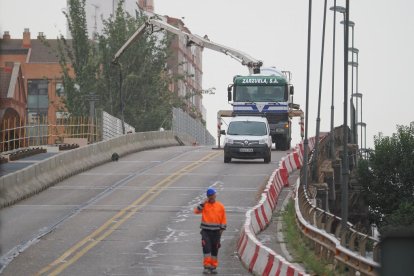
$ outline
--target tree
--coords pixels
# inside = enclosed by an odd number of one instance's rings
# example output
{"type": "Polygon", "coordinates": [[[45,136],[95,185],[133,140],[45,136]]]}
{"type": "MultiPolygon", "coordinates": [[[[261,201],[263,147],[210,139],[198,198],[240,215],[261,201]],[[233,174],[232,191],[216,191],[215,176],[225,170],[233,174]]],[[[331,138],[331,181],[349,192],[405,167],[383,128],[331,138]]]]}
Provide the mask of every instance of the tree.
{"type": "Polygon", "coordinates": [[[96,92],[96,74],[98,66],[96,56],[96,52],[92,43],[88,38],[85,8],[85,0],[68,0],[69,12],[64,12],[72,38],[70,44],[61,34],[60,43],[58,47],[59,59],[63,73],[63,83],[66,95],[64,102],[67,109],[73,115],[84,115],[88,114],[88,102],[87,98],[88,94],[96,92]],[[74,77],[71,76],[69,63],[74,70],[74,77]]]}
{"type": "Polygon", "coordinates": [[[410,126],[397,126],[397,132],[390,137],[375,137],[374,141],[375,149],[368,160],[361,160],[358,170],[359,180],[363,187],[363,191],[366,202],[369,207],[371,222],[376,223],[380,230],[386,226],[396,227],[406,225],[407,221],[414,222],[414,212],[412,212],[414,204],[414,125],[410,126]]]}
{"type": "Polygon", "coordinates": [[[121,117],[121,108],[123,110],[125,121],[140,131],[156,130],[160,127],[170,128],[172,118],[172,106],[180,106],[181,100],[167,89],[172,77],[166,74],[165,67],[168,54],[168,35],[146,34],[129,48],[119,60],[119,66],[112,64],[112,57],[124,43],[136,30],[139,26],[145,22],[146,18],[133,18],[123,10],[123,1],[119,1],[115,15],[103,21],[104,25],[103,32],[95,36],[96,40],[88,40],[85,10],[85,0],[70,0],[68,4],[69,8],[65,14],[72,37],[72,41],[67,41],[62,35],[58,47],[59,60],[62,68],[64,86],[66,94],[65,104],[68,111],[73,115],[88,115],[88,102],[87,97],[89,93],[95,93],[99,99],[97,106],[117,117],[121,117]],[[74,76],[70,75],[72,67],[74,76]]]}
{"type": "Polygon", "coordinates": [[[145,17],[137,18],[132,17],[122,9],[122,3],[119,3],[115,16],[104,21],[104,30],[99,39],[100,61],[102,68],[99,79],[99,89],[103,99],[102,106],[105,110],[110,110],[115,116],[120,117],[121,109],[121,89],[124,106],[124,112],[125,120],[139,131],[158,130],[162,125],[168,128],[171,124],[172,108],[175,104],[174,95],[168,91],[169,76],[165,74],[165,67],[168,54],[167,46],[168,42],[166,35],[146,34],[132,45],[121,57],[117,66],[111,63],[113,56],[124,43],[146,19],[145,17]]]}

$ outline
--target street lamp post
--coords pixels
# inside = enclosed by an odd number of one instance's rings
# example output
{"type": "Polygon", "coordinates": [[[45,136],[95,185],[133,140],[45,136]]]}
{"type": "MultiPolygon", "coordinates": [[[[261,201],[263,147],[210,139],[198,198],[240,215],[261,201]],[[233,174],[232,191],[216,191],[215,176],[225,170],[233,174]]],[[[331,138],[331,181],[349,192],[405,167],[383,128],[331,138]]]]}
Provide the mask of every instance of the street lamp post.
{"type": "Polygon", "coordinates": [[[122,88],[123,82],[122,67],[121,63],[117,63],[119,64],[119,79],[120,101],[120,106],[121,116],[122,128],[122,132],[125,136],[125,129],[124,112],[124,100],[122,88]]]}
{"type": "Polygon", "coordinates": [[[348,112],[348,59],[349,35],[349,0],[346,0],[346,7],[336,6],[330,9],[336,12],[341,12],[344,16],[344,20],[340,23],[344,22],[344,112],[343,121],[344,119],[343,128],[343,143],[342,166],[341,193],[341,226],[342,230],[347,229],[348,213],[348,182],[349,174],[348,145],[348,124],[347,120],[348,116],[347,112],[348,112]]]}
{"type": "MultiPolygon", "coordinates": [[[[357,144],[358,142],[358,133],[356,125],[358,121],[358,98],[356,98],[356,110],[355,108],[353,100],[354,97],[357,92],[352,91],[352,93],[350,99],[350,105],[351,103],[350,110],[350,115],[351,119],[350,121],[352,133],[351,139],[353,144],[357,144]]],[[[358,62],[353,61],[349,61],[351,62],[348,62],[348,65],[352,67],[352,71],[355,67],[357,72],[358,72],[358,66],[359,66],[358,62]]],[[[358,86],[356,81],[356,90],[358,90],[357,86],[358,86]]],[[[352,49],[356,49],[354,48],[349,48],[352,49]]],[[[351,53],[354,54],[354,52],[351,53]]]]}
{"type": "Polygon", "coordinates": [[[327,0],[325,0],[324,3],[324,12],[323,21],[322,40],[321,55],[320,68],[320,76],[319,87],[318,104],[318,108],[316,124],[316,132],[315,149],[313,161],[313,180],[317,180],[318,174],[319,174],[318,167],[318,163],[319,147],[320,125],[320,109],[321,103],[322,85],[323,69],[324,53],[325,37],[326,15],[327,4],[327,0]]]}
{"type": "Polygon", "coordinates": [[[334,128],[334,102],[335,80],[335,58],[336,36],[336,13],[339,12],[343,14],[344,15],[346,10],[344,7],[336,5],[336,0],[334,0],[334,6],[329,8],[332,11],[334,11],[333,16],[333,40],[332,73],[332,85],[331,106],[331,112],[330,133],[330,155],[332,160],[336,159],[335,145],[334,128]]]}
{"type": "MultiPolygon", "coordinates": [[[[354,107],[352,99],[352,95],[354,94],[354,61],[354,53],[353,51],[351,57],[352,61],[348,63],[348,64],[352,66],[351,79],[351,88],[350,109],[350,115],[353,120],[350,121],[352,134],[351,137],[351,142],[353,143],[357,143],[356,133],[355,120],[355,114],[354,107]]],[[[354,48],[354,32],[355,22],[349,20],[349,17],[347,21],[348,22],[347,26],[352,28],[352,40],[351,44],[353,50],[354,48]]],[[[341,24],[345,24],[345,20],[340,22],[341,24]]]]}
{"type": "MultiPolygon", "coordinates": [[[[355,97],[356,105],[356,126],[359,126],[362,121],[362,115],[360,118],[358,117],[359,111],[359,106],[361,109],[361,114],[362,112],[362,93],[354,93],[353,96],[354,99],[355,97]],[[361,105],[359,105],[359,103],[360,101],[361,105]]],[[[361,149],[363,145],[362,140],[362,127],[361,127],[359,135],[361,138],[360,147],[361,149]]],[[[356,135],[356,138],[358,138],[358,135],[356,135]]]]}
{"type": "Polygon", "coordinates": [[[335,118],[334,114],[335,108],[334,104],[335,102],[334,97],[335,99],[335,51],[336,29],[336,12],[338,12],[338,8],[344,12],[345,12],[345,8],[336,5],[336,0],[334,0],[334,4],[333,7],[330,7],[329,10],[333,11],[333,25],[332,46],[332,82],[331,110],[331,128],[329,140],[330,140],[330,155],[332,160],[336,160],[335,147],[334,122],[334,118],[335,118]]]}
{"type": "Polygon", "coordinates": [[[304,190],[306,190],[308,185],[308,150],[309,152],[308,145],[308,131],[309,97],[309,90],[310,68],[310,60],[311,38],[311,30],[312,4],[312,0],[309,0],[308,17],[308,29],[307,52],[307,67],[306,90],[306,97],[305,120],[305,128],[304,149],[303,172],[303,182],[304,190]]]}
{"type": "Polygon", "coordinates": [[[342,168],[341,203],[341,225],[342,231],[348,228],[347,222],[348,220],[348,185],[349,171],[348,148],[348,124],[347,119],[348,115],[347,113],[348,105],[347,107],[348,93],[348,58],[349,36],[349,25],[348,27],[349,20],[349,0],[346,0],[345,25],[344,26],[345,31],[344,34],[344,112],[343,135],[343,157],[342,168]]]}
{"type": "MultiPolygon", "coordinates": [[[[356,111],[355,118],[354,137],[354,141],[357,145],[358,143],[358,131],[357,127],[356,127],[359,121],[358,118],[359,111],[358,104],[359,106],[358,98],[360,98],[361,97],[357,96],[354,95],[359,93],[359,88],[358,84],[359,78],[359,49],[352,47],[348,49],[353,53],[351,54],[356,54],[356,61],[349,62],[349,65],[356,68],[356,83],[355,87],[356,91],[355,93],[352,93],[352,97],[355,97],[356,99],[356,111]]],[[[361,138],[362,136],[362,131],[361,133],[361,138]]],[[[360,146],[362,147],[362,142],[360,146]]]]}

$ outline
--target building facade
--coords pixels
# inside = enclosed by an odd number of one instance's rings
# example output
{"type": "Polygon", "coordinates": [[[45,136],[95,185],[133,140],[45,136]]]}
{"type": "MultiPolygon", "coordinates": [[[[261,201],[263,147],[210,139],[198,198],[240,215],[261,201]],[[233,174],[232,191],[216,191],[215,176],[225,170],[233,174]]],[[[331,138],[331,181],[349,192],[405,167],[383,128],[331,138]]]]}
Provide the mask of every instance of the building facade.
{"type": "MultiPolygon", "coordinates": [[[[58,43],[58,39],[47,39],[43,33],[39,33],[37,37],[33,37],[28,28],[23,31],[22,38],[13,38],[7,30],[0,39],[0,122],[4,127],[4,122],[10,118],[16,118],[17,121],[27,123],[35,122],[42,118],[46,118],[51,124],[55,124],[58,119],[66,116],[63,101],[65,94],[62,81],[62,70],[55,52],[58,43]]],[[[195,117],[206,120],[206,110],[202,104],[202,48],[195,46],[186,46],[186,41],[178,36],[173,35],[170,47],[172,53],[167,63],[167,71],[174,81],[170,85],[170,90],[183,98],[185,103],[183,109],[195,117]]],[[[154,4],[152,0],[140,0],[136,1],[125,1],[126,8],[134,6],[136,16],[146,15],[150,17],[154,10],[154,4]]],[[[105,13],[100,13],[98,22],[106,15],[110,16],[117,5],[117,1],[95,1],[106,9],[105,13]],[[104,7],[104,3],[109,4],[104,7]]],[[[162,20],[190,34],[190,32],[181,19],[165,16],[162,20]]],[[[87,5],[92,6],[93,1],[86,1],[87,5]]],[[[96,28],[92,28],[91,37],[96,28]]],[[[70,74],[75,74],[70,68],[70,74]]],[[[67,40],[69,44],[72,40],[67,40]]]]}
{"type": "MultiPolygon", "coordinates": [[[[167,66],[170,75],[179,76],[176,82],[170,85],[170,90],[185,99],[186,105],[184,109],[190,113],[206,120],[206,114],[203,110],[202,99],[202,48],[192,46],[187,48],[185,41],[175,36],[172,41],[171,46],[171,50],[172,56],[169,60],[167,66]]],[[[102,33],[103,25],[101,20],[107,19],[115,13],[119,0],[86,0],[85,7],[87,22],[88,33],[90,38],[93,39],[95,33],[102,33]]],[[[154,0],[125,0],[123,4],[123,9],[132,16],[140,16],[144,15],[149,17],[154,15],[154,0]]],[[[168,23],[189,33],[191,32],[184,24],[182,20],[164,15],[163,19],[168,23]]],[[[67,37],[70,37],[69,31],[67,37]]]]}
{"type": "MultiPolygon", "coordinates": [[[[94,33],[102,33],[103,27],[103,21],[109,18],[114,15],[118,6],[119,0],[86,0],[85,5],[85,10],[87,23],[88,35],[90,38],[94,38],[94,33]]],[[[137,0],[124,0],[123,5],[124,10],[134,17],[136,16],[138,11],[137,0]]],[[[66,38],[72,38],[69,29],[67,28],[66,38]]],[[[143,1],[148,3],[150,5],[152,1],[143,1]]],[[[67,4],[67,8],[70,6],[67,4]]]]}
{"type": "MultiPolygon", "coordinates": [[[[197,113],[196,115],[206,120],[203,113],[202,96],[202,56],[203,48],[194,45],[188,46],[185,38],[174,35],[170,43],[171,55],[168,61],[168,67],[171,74],[178,77],[172,86],[172,91],[184,99],[186,104],[186,109],[190,114],[197,113]]],[[[189,29],[186,27],[181,19],[173,18],[166,15],[166,22],[187,33],[191,33],[189,29]]]]}
{"type": "Polygon", "coordinates": [[[54,39],[46,39],[43,33],[39,33],[37,37],[32,38],[29,29],[25,29],[23,33],[23,38],[19,39],[13,39],[9,33],[5,32],[0,40],[0,95],[1,99],[0,112],[0,119],[3,124],[7,120],[12,117],[19,121],[29,124],[37,122],[40,118],[47,118],[48,123],[55,124],[57,119],[61,117],[64,113],[64,106],[63,101],[64,93],[62,81],[62,70],[57,57],[53,50],[57,47],[58,40],[54,39]]]}

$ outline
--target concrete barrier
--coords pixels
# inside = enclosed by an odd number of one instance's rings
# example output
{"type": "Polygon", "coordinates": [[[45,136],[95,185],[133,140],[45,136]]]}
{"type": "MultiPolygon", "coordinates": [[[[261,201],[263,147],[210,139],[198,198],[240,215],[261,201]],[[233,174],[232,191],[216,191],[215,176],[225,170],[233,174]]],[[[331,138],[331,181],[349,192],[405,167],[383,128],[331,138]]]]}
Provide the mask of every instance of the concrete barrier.
{"type": "MultiPolygon", "coordinates": [[[[259,233],[267,227],[271,220],[272,214],[275,209],[279,194],[283,187],[288,185],[288,178],[290,173],[301,168],[303,163],[303,145],[302,143],[293,148],[295,149],[279,162],[279,166],[272,174],[265,188],[257,205],[250,209],[246,213],[246,220],[241,230],[239,240],[237,244],[237,250],[240,260],[249,271],[256,275],[307,275],[302,269],[290,263],[285,259],[258,241],[255,235],[259,233]]],[[[315,137],[310,138],[309,149],[312,150],[315,144],[315,137]]]]}
{"type": "Polygon", "coordinates": [[[194,139],[188,134],[175,133],[171,131],[164,131],[160,132],[146,132],[129,134],[68,151],[63,152],[23,169],[7,175],[0,177],[0,208],[8,206],[39,192],[64,179],[104,163],[111,161],[111,156],[115,152],[122,156],[135,152],[149,149],[172,146],[185,145],[191,145],[194,139]]]}

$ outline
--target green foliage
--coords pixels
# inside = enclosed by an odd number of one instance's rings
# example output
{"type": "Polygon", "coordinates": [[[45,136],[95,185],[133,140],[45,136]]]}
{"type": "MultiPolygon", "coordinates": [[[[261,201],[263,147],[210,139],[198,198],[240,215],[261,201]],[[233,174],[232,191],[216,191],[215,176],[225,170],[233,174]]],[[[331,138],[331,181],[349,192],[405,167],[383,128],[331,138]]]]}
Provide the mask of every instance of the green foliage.
{"type": "Polygon", "coordinates": [[[292,199],[286,206],[285,211],[282,216],[283,218],[284,234],[287,240],[289,247],[293,250],[296,259],[295,262],[303,262],[308,269],[315,273],[311,275],[335,275],[332,266],[323,260],[317,257],[312,250],[311,250],[306,246],[306,242],[298,229],[296,222],[296,218],[294,205],[294,201],[292,199]]]}
{"type": "Polygon", "coordinates": [[[399,208],[392,212],[389,216],[385,217],[384,221],[382,225],[382,232],[398,231],[403,229],[408,230],[412,233],[414,229],[414,202],[402,202],[399,206],[399,208]]]}
{"type": "Polygon", "coordinates": [[[85,11],[85,0],[69,0],[69,12],[65,13],[73,40],[69,42],[61,37],[58,51],[63,74],[64,86],[67,97],[65,103],[69,112],[75,115],[81,115],[88,114],[88,93],[95,93],[100,101],[95,105],[120,119],[122,106],[125,120],[139,131],[157,130],[161,126],[167,129],[171,127],[172,113],[172,107],[180,107],[183,100],[179,98],[168,90],[168,85],[173,79],[165,71],[168,55],[168,36],[163,33],[145,34],[127,49],[120,58],[118,64],[113,64],[112,59],[115,54],[130,36],[145,22],[146,18],[133,18],[122,9],[123,1],[119,1],[115,16],[103,21],[104,28],[102,34],[97,34],[94,41],[88,40],[85,11]],[[71,77],[69,65],[72,65],[75,77],[71,77]]]}
{"type": "Polygon", "coordinates": [[[162,126],[168,128],[171,124],[171,109],[174,104],[172,99],[173,95],[168,90],[169,79],[164,72],[167,56],[167,40],[155,35],[146,34],[129,47],[119,59],[119,65],[111,64],[112,57],[129,37],[135,32],[138,27],[144,23],[145,18],[136,19],[124,12],[120,4],[114,17],[104,21],[104,30],[99,39],[99,48],[101,53],[102,77],[99,84],[103,98],[102,107],[116,116],[120,117],[121,104],[120,89],[122,89],[122,96],[124,104],[124,110],[125,120],[139,131],[155,130],[162,126]]]}
{"type": "Polygon", "coordinates": [[[397,132],[390,137],[375,137],[375,150],[370,156],[369,160],[361,160],[358,170],[359,180],[363,187],[365,200],[369,206],[371,222],[376,223],[380,230],[384,227],[396,227],[406,225],[406,221],[414,221],[414,212],[406,212],[413,208],[414,196],[414,128],[405,126],[397,126],[397,132]]]}
{"type": "Polygon", "coordinates": [[[58,49],[60,62],[63,73],[63,82],[66,95],[65,101],[65,105],[70,112],[75,116],[88,114],[88,103],[87,98],[88,94],[96,92],[96,83],[95,78],[98,65],[98,60],[94,57],[96,56],[92,42],[88,39],[85,8],[85,0],[68,0],[69,7],[68,12],[64,12],[67,20],[68,26],[72,36],[72,40],[70,44],[62,35],[58,49]],[[69,62],[75,72],[75,77],[71,77],[69,70],[69,62]]]}

